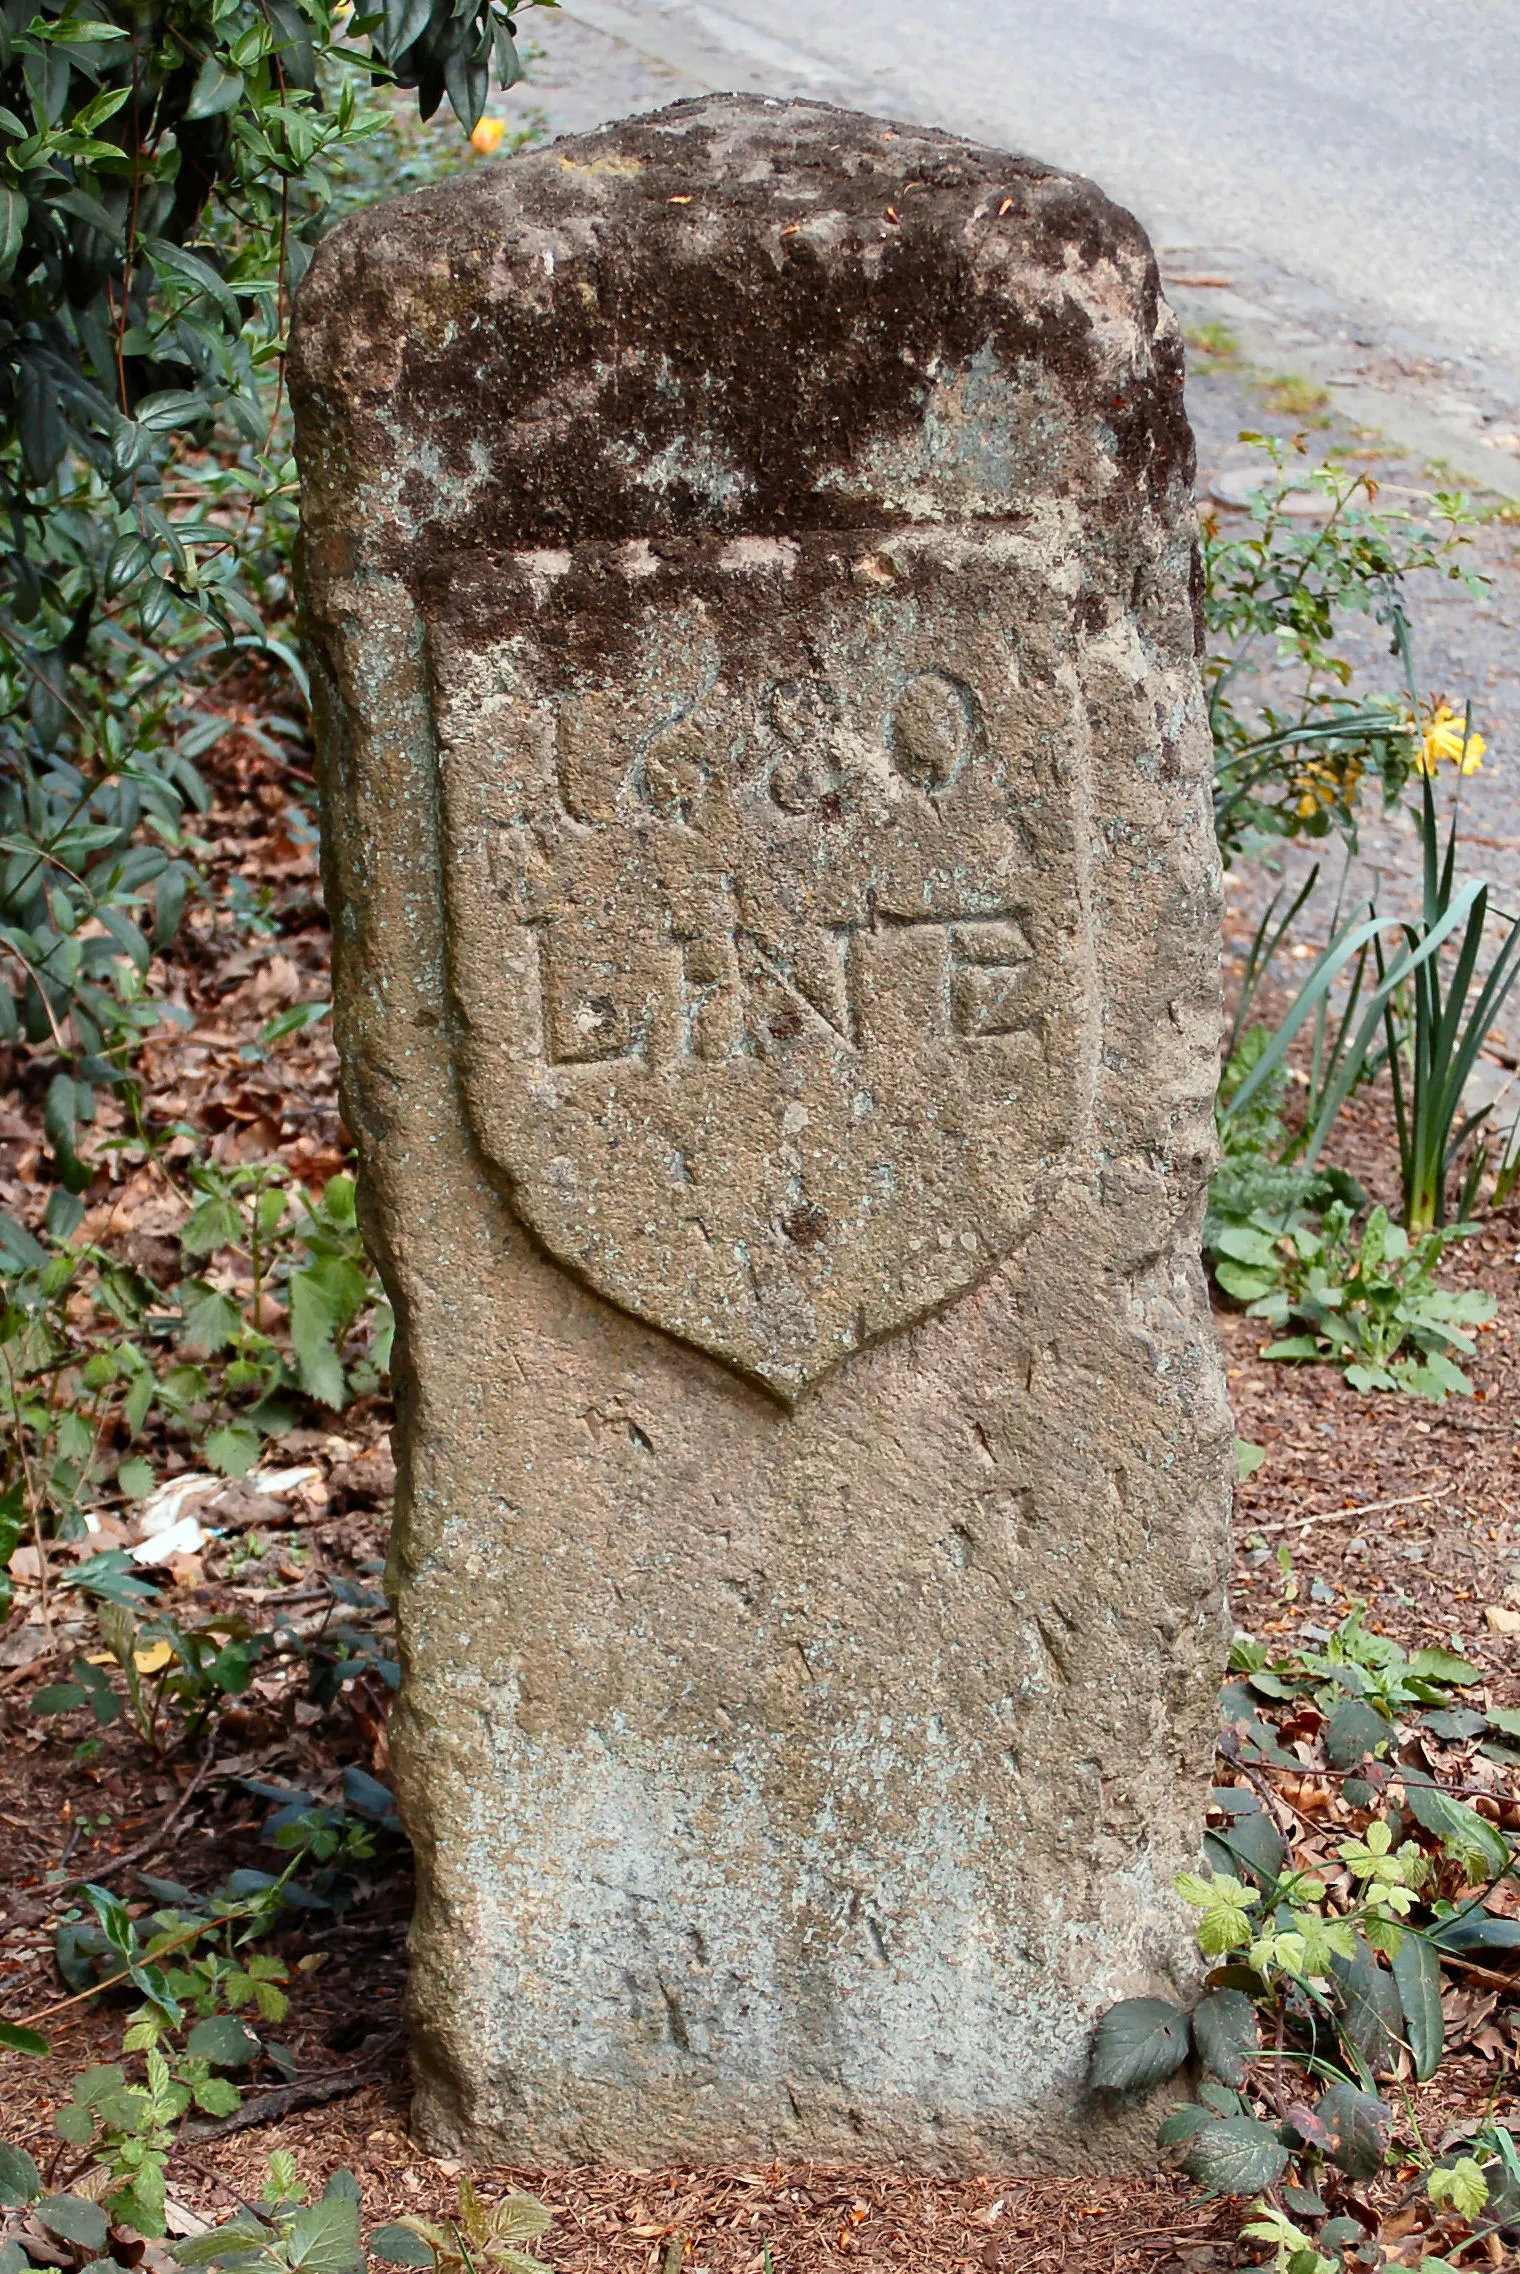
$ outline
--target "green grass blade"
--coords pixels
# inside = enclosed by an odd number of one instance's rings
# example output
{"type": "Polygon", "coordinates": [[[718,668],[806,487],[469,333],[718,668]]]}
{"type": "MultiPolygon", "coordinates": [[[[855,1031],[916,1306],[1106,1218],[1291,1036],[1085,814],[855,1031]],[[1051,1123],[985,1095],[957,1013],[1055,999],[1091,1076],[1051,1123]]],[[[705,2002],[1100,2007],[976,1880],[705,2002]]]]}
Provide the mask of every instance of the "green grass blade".
{"type": "MultiPolygon", "coordinates": [[[[1322,997],[1327,994],[1349,961],[1364,947],[1390,929],[1409,931],[1395,919],[1373,917],[1352,925],[1341,937],[1328,943],[1278,1031],[1236,1093],[1224,1118],[1229,1119],[1254,1097],[1284,1061],[1293,1040],[1322,997]]],[[[1388,967],[1368,1013],[1381,1012],[1382,1002],[1405,978],[1424,966],[1458,924],[1464,921],[1481,886],[1477,883],[1464,887],[1454,903],[1416,948],[1409,942],[1388,967]]],[[[1342,1100],[1356,1078],[1360,1058],[1349,1079],[1337,1084],[1342,1100]]],[[[1371,1039],[1367,1019],[1358,1033],[1371,1039]]],[[[1366,1039],[1361,1043],[1361,1055],[1365,1057],[1366,1039]]]]}

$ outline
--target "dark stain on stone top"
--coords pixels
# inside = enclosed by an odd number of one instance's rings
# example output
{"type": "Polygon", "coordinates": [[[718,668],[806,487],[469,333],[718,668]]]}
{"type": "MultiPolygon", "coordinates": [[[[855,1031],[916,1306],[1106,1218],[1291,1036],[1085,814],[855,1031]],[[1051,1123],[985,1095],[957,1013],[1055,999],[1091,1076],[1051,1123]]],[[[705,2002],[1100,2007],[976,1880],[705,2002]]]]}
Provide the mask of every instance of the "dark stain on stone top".
{"type": "MultiPolygon", "coordinates": [[[[918,448],[936,385],[998,365],[1018,373],[1030,414],[1008,452],[1045,453],[1037,486],[1046,496],[1063,488],[1062,425],[1105,431],[1120,483],[1156,503],[1193,472],[1175,331],[1163,328],[1156,265],[1141,228],[1089,183],[954,138],[810,105],[731,97],[682,103],[354,216],[325,242],[299,295],[291,380],[308,463],[340,428],[363,454],[364,483],[389,486],[414,572],[430,555],[696,533],[770,533],[882,523],[911,516],[860,463],[868,447],[918,448]],[[1093,318],[1108,306],[1147,351],[1123,364],[1093,318]]],[[[1081,500],[1099,526],[1132,509],[1096,491],[1081,500]]]]}

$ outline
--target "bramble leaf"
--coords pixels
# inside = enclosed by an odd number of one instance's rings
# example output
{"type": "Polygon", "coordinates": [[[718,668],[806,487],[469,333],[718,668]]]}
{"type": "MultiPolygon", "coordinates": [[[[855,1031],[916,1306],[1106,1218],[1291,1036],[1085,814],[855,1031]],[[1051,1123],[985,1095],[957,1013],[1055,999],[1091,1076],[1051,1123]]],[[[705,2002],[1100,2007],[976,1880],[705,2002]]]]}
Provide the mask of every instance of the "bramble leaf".
{"type": "Polygon", "coordinates": [[[368,2250],[393,2265],[409,2268],[434,2268],[437,2262],[436,2254],[431,2244],[411,2227],[398,2222],[390,2222],[373,2230],[368,2237],[368,2250]]]}
{"type": "Polygon", "coordinates": [[[1488,2202],[1489,2189],[1481,2167],[1471,2156],[1462,2156],[1450,2165],[1438,2165],[1427,2174],[1426,2187],[1430,2201],[1438,2209],[1448,2207],[1470,2225],[1488,2202]]]}
{"type": "Polygon", "coordinates": [[[1260,2035],[1256,2011],[1250,1999],[1240,1990],[1226,1988],[1214,1991],[1199,2002],[1191,2017],[1195,2045],[1206,2067],[1229,2087],[1238,2088],[1245,2082],[1247,2062],[1259,2051],[1260,2035]]]}
{"type": "Polygon", "coordinates": [[[348,2195],[327,2196],[297,2212],[289,2231],[286,2248],[289,2265],[305,2274],[359,2274],[364,2262],[356,2202],[348,2195]]]}
{"type": "Polygon", "coordinates": [[[230,2014],[214,2015],[197,2022],[186,2040],[186,2051],[192,2056],[207,2060],[220,2067],[233,2068],[247,2066],[260,2056],[262,2048],[259,2038],[243,2021],[230,2014]]]}
{"type": "Polygon", "coordinates": [[[42,2182],[39,2170],[32,2156],[20,2146],[0,2142],[0,2205],[21,2206],[31,2203],[42,2191],[42,2182]]]}
{"type": "Polygon", "coordinates": [[[1323,2151],[1354,2180],[1371,2179],[1383,2166],[1392,2118],[1392,2109],[1378,2097],[1347,2082],[1333,2083],[1320,2098],[1316,2114],[1327,2136],[1323,2151]]]}
{"type": "Polygon", "coordinates": [[[1205,2188],[1220,2194],[1248,2194],[1273,2185],[1287,2167],[1291,2155],[1272,2129],[1253,2117],[1245,2116],[1216,2121],[1198,2130],[1181,2162],[1183,2170],[1205,2188]]]}
{"type": "Polygon", "coordinates": [[[1118,2091],[1139,2090],[1172,2074],[1187,2057],[1191,2040],[1188,2016],[1169,2002],[1154,1998],[1126,1999],[1107,2010],[1098,2021],[1089,2070],[1089,2083],[1093,2089],[1118,2091]]]}
{"type": "Polygon", "coordinates": [[[46,2229],[64,2240],[97,2254],[104,2252],[107,2244],[108,2228],[105,2214],[98,2203],[72,2193],[62,2193],[34,2203],[32,2215],[46,2229]]]}

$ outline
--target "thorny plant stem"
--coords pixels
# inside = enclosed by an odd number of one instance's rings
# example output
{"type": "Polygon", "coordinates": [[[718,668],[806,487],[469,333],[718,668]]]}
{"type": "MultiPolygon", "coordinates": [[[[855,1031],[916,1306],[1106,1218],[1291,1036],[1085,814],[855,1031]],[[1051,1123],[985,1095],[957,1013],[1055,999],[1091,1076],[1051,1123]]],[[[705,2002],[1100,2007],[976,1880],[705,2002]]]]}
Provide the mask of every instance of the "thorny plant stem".
{"type": "MultiPolygon", "coordinates": [[[[25,2016],[12,2026],[27,2028],[60,2012],[87,2001],[132,1978],[136,1966],[130,1965],[83,1990],[25,2016]]],[[[144,1954],[150,1964],[213,1930],[217,1921],[198,1921],[162,1942],[156,1950],[144,1954]]]]}
{"type": "MultiPolygon", "coordinates": [[[[30,2013],[10,2026],[32,2029],[36,2023],[96,1997],[130,1979],[145,1964],[156,1964],[171,1953],[223,1927],[230,1929],[236,1917],[251,1916],[254,1909],[250,1908],[219,1919],[198,1919],[145,1949],[132,1964],[70,1996],[30,2013]]],[[[259,1908],[267,1907],[281,1890],[302,1859],[298,1850],[278,1880],[260,1896],[259,1908]]],[[[90,1885],[89,1880],[70,1884],[90,1885]]]]}
{"type": "MultiPolygon", "coordinates": [[[[1258,1775],[1271,1773],[1309,1777],[1315,1782],[1339,1781],[1366,1776],[1365,1766],[1360,1764],[1344,1770],[1327,1766],[1308,1769],[1297,1763],[1290,1768],[1275,1762],[1249,1763],[1235,1760],[1234,1765],[1244,1770],[1254,1783],[1258,1775]]],[[[1457,1796],[1494,1799],[1495,1795],[1489,1787],[1449,1782],[1442,1779],[1440,1790],[1457,1796]]],[[[1306,1823],[1311,1821],[1285,1796],[1259,1786],[1263,1796],[1290,1810],[1306,1823]]],[[[1389,1765],[1389,1783],[1400,1782],[1399,1764],[1389,1765]]],[[[1495,1885],[1511,1874],[1511,1866],[1489,1883],[1495,1885]]]]}
{"type": "Polygon", "coordinates": [[[27,1444],[27,1432],[22,1423],[17,1379],[5,1344],[0,1342],[0,1358],[5,1364],[7,1387],[7,1402],[17,1423],[17,1451],[21,1463],[23,1489],[31,1504],[33,1543],[38,1565],[39,1606],[43,1631],[51,1648],[54,1641],[52,1625],[47,1559],[42,1528],[42,1485],[35,1475],[27,1444]]]}
{"type": "Polygon", "coordinates": [[[67,1044],[50,1002],[39,971],[12,942],[3,943],[4,952],[12,957],[33,979],[49,1025],[55,1046],[61,1053],[66,1051],[67,1044]]]}

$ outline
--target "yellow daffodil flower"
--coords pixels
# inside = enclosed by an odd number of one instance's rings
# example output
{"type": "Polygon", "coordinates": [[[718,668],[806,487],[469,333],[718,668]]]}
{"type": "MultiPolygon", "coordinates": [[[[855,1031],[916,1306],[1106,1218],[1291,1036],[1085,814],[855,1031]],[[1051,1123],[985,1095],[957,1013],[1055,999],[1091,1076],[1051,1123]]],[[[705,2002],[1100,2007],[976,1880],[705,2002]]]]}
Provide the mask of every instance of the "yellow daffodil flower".
{"type": "Polygon", "coordinates": [[[1416,761],[1417,771],[1433,779],[1443,761],[1459,769],[1465,777],[1480,771],[1487,741],[1480,734],[1466,732],[1466,718],[1443,700],[1431,706],[1422,730],[1420,748],[1416,761]]]}

